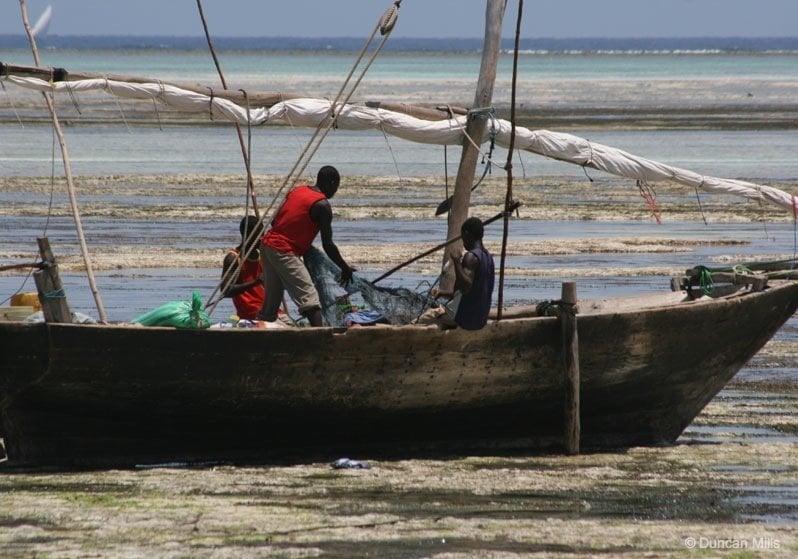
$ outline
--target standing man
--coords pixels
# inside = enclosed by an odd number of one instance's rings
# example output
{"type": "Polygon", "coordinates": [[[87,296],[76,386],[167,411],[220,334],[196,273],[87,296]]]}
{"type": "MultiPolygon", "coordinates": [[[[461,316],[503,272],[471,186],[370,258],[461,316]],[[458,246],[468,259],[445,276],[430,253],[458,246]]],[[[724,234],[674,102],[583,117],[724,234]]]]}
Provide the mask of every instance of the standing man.
{"type": "Polygon", "coordinates": [[[289,192],[272,221],[271,226],[262,239],[263,278],[266,289],[266,297],[259,315],[260,319],[272,322],[277,319],[277,312],[285,290],[296,304],[300,313],[308,319],[311,326],[318,327],[323,326],[319,296],[302,258],[320,231],[324,251],[341,270],[340,282],[345,285],[351,281],[354,270],[343,259],[333,240],[332,227],[332,210],[329,201],[336,194],[340,181],[340,175],[334,166],[324,166],[318,172],[315,186],[299,185],[289,192]]]}
{"type": "Polygon", "coordinates": [[[453,315],[453,320],[456,325],[467,330],[479,330],[486,325],[490,309],[495,278],[494,261],[492,256],[483,245],[484,227],[482,221],[475,217],[470,217],[461,226],[462,241],[466,251],[461,257],[453,252],[449,255],[454,266],[455,280],[453,292],[433,290],[432,298],[447,297],[454,300],[446,306],[453,315]]]}
{"type": "Polygon", "coordinates": [[[241,243],[236,247],[229,250],[223,261],[222,280],[223,287],[228,283],[230,275],[235,265],[240,262],[238,276],[223,292],[224,297],[232,298],[239,319],[254,320],[264,301],[264,289],[262,277],[262,267],[259,248],[255,248],[261,237],[263,228],[258,218],[254,216],[245,216],[240,222],[241,243]]]}

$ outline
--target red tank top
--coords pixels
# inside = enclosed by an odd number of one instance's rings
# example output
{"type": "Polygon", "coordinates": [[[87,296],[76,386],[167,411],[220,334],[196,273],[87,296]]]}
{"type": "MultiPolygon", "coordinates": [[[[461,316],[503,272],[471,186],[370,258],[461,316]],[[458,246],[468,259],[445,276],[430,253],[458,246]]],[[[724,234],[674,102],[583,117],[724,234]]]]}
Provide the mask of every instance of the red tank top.
{"type": "MultiPolygon", "coordinates": [[[[265,290],[263,284],[258,284],[235,296],[232,298],[237,314],[240,319],[254,320],[258,312],[261,308],[265,295],[265,290]]],[[[253,261],[247,259],[243,261],[239,273],[237,283],[245,283],[261,277],[262,271],[262,265],[260,259],[253,261]]],[[[240,258],[238,250],[234,248],[229,250],[240,258]]]]}
{"type": "Polygon", "coordinates": [[[300,185],[290,191],[272,221],[270,228],[263,237],[263,244],[281,252],[302,256],[308,250],[319,231],[319,225],[310,218],[310,207],[317,202],[327,198],[324,194],[311,188],[307,185],[300,185]]]}

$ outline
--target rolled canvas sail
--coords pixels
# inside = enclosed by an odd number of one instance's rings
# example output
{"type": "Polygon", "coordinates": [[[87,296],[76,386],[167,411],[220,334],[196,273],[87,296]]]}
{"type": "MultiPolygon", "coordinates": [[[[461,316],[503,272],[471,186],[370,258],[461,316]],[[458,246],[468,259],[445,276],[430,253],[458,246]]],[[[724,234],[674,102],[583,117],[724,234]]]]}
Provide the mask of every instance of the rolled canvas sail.
{"type": "MultiPolygon", "coordinates": [[[[9,81],[22,87],[44,91],[69,92],[100,90],[115,96],[136,99],[154,99],[176,109],[191,112],[206,112],[241,124],[262,125],[277,121],[289,122],[292,126],[314,128],[328,121],[335,114],[336,128],[348,130],[374,129],[413,142],[442,145],[458,145],[463,144],[467,115],[432,121],[385,109],[351,105],[334,108],[329,100],[304,98],[282,101],[270,107],[243,108],[232,101],[160,83],[136,83],[105,79],[92,79],[53,82],[31,77],[7,76],[9,81]]],[[[798,197],[774,187],[744,181],[708,176],[641,157],[613,147],[589,141],[575,135],[517,127],[515,146],[519,149],[572,164],[599,170],[618,176],[646,182],[673,181],[690,187],[715,193],[728,194],[777,205],[789,211],[798,218],[798,197]]],[[[498,145],[509,146],[511,122],[494,118],[484,137],[477,140],[484,143],[492,133],[498,145]]]]}

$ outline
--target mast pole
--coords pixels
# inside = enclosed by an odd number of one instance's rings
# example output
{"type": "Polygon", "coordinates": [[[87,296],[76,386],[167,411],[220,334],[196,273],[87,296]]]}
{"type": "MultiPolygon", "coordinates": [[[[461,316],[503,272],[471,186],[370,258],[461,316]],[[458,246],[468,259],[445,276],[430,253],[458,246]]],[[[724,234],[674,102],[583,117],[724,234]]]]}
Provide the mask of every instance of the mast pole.
{"type": "MultiPolygon", "coordinates": [[[[92,263],[84,233],[76,196],[69,154],[64,135],[55,108],[55,104],[51,94],[47,92],[42,92],[50,113],[54,130],[58,139],[61,150],[67,187],[72,213],[85,266],[90,289],[95,300],[100,322],[107,323],[107,317],[103,302],[95,280],[92,263]]],[[[31,48],[36,66],[40,66],[40,62],[36,42],[29,21],[25,0],[20,0],[20,4],[23,23],[31,48]]]]}
{"type": "MultiPolygon", "coordinates": [[[[507,0],[487,0],[486,19],[483,51],[477,88],[472,109],[491,107],[494,84],[496,76],[501,43],[502,22],[507,0]]],[[[462,154],[454,187],[451,208],[448,218],[447,240],[460,236],[460,227],[468,217],[470,202],[470,195],[479,156],[479,148],[464,138],[462,154]]],[[[477,145],[481,145],[488,121],[480,115],[470,115],[466,127],[466,133],[477,145]]],[[[451,288],[454,278],[452,272],[446,272],[441,283],[444,288],[451,288]]],[[[444,255],[445,262],[449,255],[444,255]]]]}

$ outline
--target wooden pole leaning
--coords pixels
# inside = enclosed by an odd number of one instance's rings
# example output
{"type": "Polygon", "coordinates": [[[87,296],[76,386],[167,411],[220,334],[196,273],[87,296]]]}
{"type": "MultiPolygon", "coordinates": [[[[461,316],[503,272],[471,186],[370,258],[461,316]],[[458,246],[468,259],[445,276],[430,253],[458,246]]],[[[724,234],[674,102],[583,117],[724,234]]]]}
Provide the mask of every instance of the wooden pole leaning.
{"type": "Polygon", "coordinates": [[[560,321],[562,329],[564,385],[564,445],[566,453],[570,455],[580,454],[581,423],[580,414],[580,381],[579,358],[577,323],[577,295],[575,282],[564,282],[562,286],[560,321]]]}
{"type": "MultiPolygon", "coordinates": [[[[57,137],[61,150],[65,177],[72,215],[74,221],[89,284],[90,289],[94,297],[100,322],[107,323],[107,317],[102,298],[97,287],[94,275],[92,263],[84,233],[76,196],[69,154],[65,138],[55,108],[53,97],[49,92],[41,92],[50,112],[54,132],[57,137]]],[[[29,22],[25,0],[20,0],[23,23],[27,34],[36,65],[40,67],[40,60],[34,36],[29,22]]],[[[71,314],[67,320],[71,323],[71,314]]]]}
{"type": "Polygon", "coordinates": [[[33,273],[34,279],[46,323],[72,323],[72,315],[63,290],[63,286],[59,276],[57,263],[50,247],[48,237],[37,238],[42,263],[39,270],[33,273]]]}

